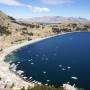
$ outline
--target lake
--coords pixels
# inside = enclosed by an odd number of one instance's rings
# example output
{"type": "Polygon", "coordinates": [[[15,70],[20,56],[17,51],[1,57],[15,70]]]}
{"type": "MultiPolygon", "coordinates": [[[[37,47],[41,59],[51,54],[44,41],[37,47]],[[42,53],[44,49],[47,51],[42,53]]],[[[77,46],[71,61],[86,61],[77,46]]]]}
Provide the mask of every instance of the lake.
{"type": "Polygon", "coordinates": [[[73,32],[75,33],[70,33],[58,36],[53,37],[48,39],[31,44],[24,47],[15,51],[11,54],[7,56],[5,61],[6,61],[10,62],[11,66],[13,63],[18,66],[16,68],[17,72],[19,70],[25,71],[24,72],[22,75],[25,77],[27,77],[27,80],[32,79],[30,80],[35,81],[33,80],[41,82],[44,84],[48,83],[50,85],[60,86],[61,85],[64,83],[70,83],[71,85],[75,84],[78,87],[85,88],[85,90],[89,90],[90,86],[89,84],[90,80],[90,32],[73,32]]]}

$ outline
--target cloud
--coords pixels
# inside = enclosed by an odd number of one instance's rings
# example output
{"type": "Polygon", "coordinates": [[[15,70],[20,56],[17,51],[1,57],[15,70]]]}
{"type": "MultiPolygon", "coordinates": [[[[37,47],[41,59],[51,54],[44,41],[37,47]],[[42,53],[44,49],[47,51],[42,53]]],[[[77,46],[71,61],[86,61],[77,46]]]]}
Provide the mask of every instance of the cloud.
{"type": "Polygon", "coordinates": [[[32,12],[37,13],[45,13],[50,11],[49,8],[42,7],[44,8],[35,6],[25,4],[20,2],[16,0],[0,0],[0,4],[2,4],[12,6],[19,6],[29,8],[32,12]]]}
{"type": "Polygon", "coordinates": [[[18,6],[22,6],[23,4],[15,0],[0,0],[0,3],[5,5],[18,6]]]}
{"type": "Polygon", "coordinates": [[[71,3],[73,1],[69,0],[41,0],[43,3],[48,4],[55,5],[60,4],[71,3]]]}
{"type": "Polygon", "coordinates": [[[37,13],[43,13],[50,12],[50,9],[48,8],[34,7],[30,5],[26,6],[32,10],[32,12],[37,13]]]}

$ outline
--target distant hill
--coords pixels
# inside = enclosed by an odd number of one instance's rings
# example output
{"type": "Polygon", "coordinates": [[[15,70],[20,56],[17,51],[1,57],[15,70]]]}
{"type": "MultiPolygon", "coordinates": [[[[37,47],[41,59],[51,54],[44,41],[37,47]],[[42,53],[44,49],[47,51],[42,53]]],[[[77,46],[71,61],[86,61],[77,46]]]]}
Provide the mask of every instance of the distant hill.
{"type": "Polygon", "coordinates": [[[55,16],[46,16],[44,17],[37,17],[24,19],[21,18],[17,20],[19,21],[29,23],[33,22],[36,23],[90,23],[90,20],[86,20],[88,19],[78,17],[78,18],[71,17],[67,17],[55,16]]]}
{"type": "Polygon", "coordinates": [[[9,24],[13,24],[12,23],[16,25],[17,24],[19,23],[17,22],[30,23],[90,23],[90,20],[83,18],[78,17],[76,18],[72,17],[68,17],[56,16],[51,16],[37,17],[31,18],[23,19],[25,18],[14,19],[13,17],[9,16],[3,12],[1,10],[0,12],[0,25],[4,25],[5,26],[9,24]]]}

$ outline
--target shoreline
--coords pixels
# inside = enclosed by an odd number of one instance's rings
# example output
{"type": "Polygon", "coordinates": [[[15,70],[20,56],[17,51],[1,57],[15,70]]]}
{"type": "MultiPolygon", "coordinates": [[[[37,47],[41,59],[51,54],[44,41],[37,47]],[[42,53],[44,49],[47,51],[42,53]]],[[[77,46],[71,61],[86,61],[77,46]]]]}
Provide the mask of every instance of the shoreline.
{"type": "Polygon", "coordinates": [[[39,42],[39,41],[47,39],[55,36],[62,35],[62,32],[61,34],[55,35],[50,36],[42,38],[38,38],[34,40],[29,41],[19,44],[15,45],[3,50],[3,51],[0,52],[0,77],[3,79],[0,81],[0,85],[1,83],[2,87],[0,87],[0,89],[3,89],[6,84],[10,86],[14,83],[15,85],[16,86],[12,89],[15,90],[21,90],[19,89],[23,87],[23,86],[27,88],[29,86],[34,87],[35,84],[31,82],[27,82],[14,72],[9,69],[10,64],[4,61],[6,56],[13,52],[14,51],[19,49],[25,46],[29,45],[33,43],[39,42]]]}
{"type": "MultiPolygon", "coordinates": [[[[75,33],[73,32],[64,32],[66,33],[62,33],[49,36],[43,38],[39,38],[29,41],[19,44],[18,44],[14,46],[8,47],[10,48],[4,49],[5,50],[1,51],[0,56],[0,70],[1,68],[0,72],[0,76],[2,79],[2,83],[0,80],[0,84],[5,84],[3,83],[8,84],[9,84],[10,87],[14,82],[15,85],[13,89],[14,90],[21,90],[19,89],[23,87],[23,86],[27,88],[29,86],[33,87],[36,85],[34,83],[25,81],[25,80],[21,78],[21,77],[10,70],[9,67],[10,66],[9,63],[8,63],[4,61],[6,56],[13,52],[14,51],[19,49],[23,47],[31,44],[34,43],[47,39],[57,36],[58,36],[70,33],[75,33]]],[[[0,88],[1,90],[1,86],[0,88]]],[[[70,90],[69,88],[68,90],[70,90]]]]}

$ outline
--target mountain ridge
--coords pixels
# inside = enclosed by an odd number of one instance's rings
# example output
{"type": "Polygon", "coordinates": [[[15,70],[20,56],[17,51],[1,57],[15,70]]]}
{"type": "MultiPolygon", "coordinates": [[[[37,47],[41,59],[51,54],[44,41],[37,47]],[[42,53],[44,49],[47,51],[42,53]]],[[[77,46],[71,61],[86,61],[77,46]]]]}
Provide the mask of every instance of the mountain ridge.
{"type": "Polygon", "coordinates": [[[28,23],[90,23],[90,20],[86,19],[87,18],[75,17],[70,17],[56,16],[46,16],[40,17],[26,18],[20,18],[16,19],[11,16],[7,15],[7,14],[0,10],[0,18],[1,22],[3,22],[3,24],[7,22],[11,22],[15,21],[19,22],[17,21],[21,22],[28,23]],[[4,23],[4,20],[8,20],[9,21],[5,21],[4,23]]]}
{"type": "Polygon", "coordinates": [[[86,19],[87,18],[75,17],[70,17],[56,16],[46,16],[42,17],[36,17],[23,19],[23,18],[18,19],[18,21],[29,23],[31,22],[35,23],[33,22],[38,23],[83,23],[81,22],[88,23],[89,22],[90,24],[90,20],[86,19]]]}

